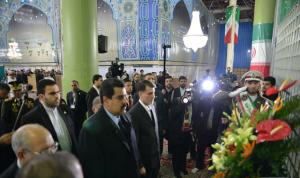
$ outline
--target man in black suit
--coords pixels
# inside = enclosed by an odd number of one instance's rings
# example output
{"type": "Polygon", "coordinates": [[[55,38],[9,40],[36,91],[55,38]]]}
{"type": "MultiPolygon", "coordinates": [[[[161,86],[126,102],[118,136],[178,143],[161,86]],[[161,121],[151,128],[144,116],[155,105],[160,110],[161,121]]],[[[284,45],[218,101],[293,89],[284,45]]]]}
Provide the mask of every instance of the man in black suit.
{"type": "Polygon", "coordinates": [[[85,177],[86,178],[139,178],[139,173],[138,168],[140,163],[136,141],[135,133],[131,125],[130,118],[124,114],[126,106],[126,94],[124,85],[120,80],[113,78],[107,79],[102,83],[101,90],[101,97],[102,106],[99,111],[87,120],[84,124],[79,137],[79,157],[81,161],[85,177]]]}
{"type": "Polygon", "coordinates": [[[25,115],[23,117],[21,121],[21,125],[32,123],[36,123],[41,125],[48,129],[52,135],[53,139],[60,144],[60,149],[71,152],[76,155],[77,151],[77,145],[76,138],[74,130],[74,125],[69,113],[68,109],[60,106],[61,99],[59,87],[54,80],[46,79],[42,79],[38,84],[38,93],[41,104],[37,105],[35,108],[25,115]]]}
{"type": "Polygon", "coordinates": [[[147,178],[157,178],[160,166],[159,140],[158,129],[158,121],[155,108],[153,104],[155,95],[155,89],[153,83],[149,81],[145,80],[137,84],[137,91],[139,95],[139,100],[132,108],[129,112],[132,119],[133,125],[136,132],[137,138],[138,147],[140,152],[141,158],[141,164],[145,166],[146,171],[143,176],[147,178]]]}
{"type": "Polygon", "coordinates": [[[27,162],[31,161],[35,156],[45,152],[49,153],[54,153],[57,149],[57,143],[55,143],[49,131],[43,127],[37,124],[29,124],[19,128],[13,135],[12,138],[12,147],[17,158],[17,161],[16,161],[7,169],[0,175],[0,178],[14,178],[16,175],[19,169],[24,166],[27,162]]]}
{"type": "Polygon", "coordinates": [[[88,116],[89,118],[92,114],[93,115],[92,107],[92,103],[95,97],[100,96],[100,88],[103,81],[103,79],[101,75],[97,74],[95,75],[94,75],[92,80],[93,82],[93,86],[88,92],[86,98],[87,108],[88,112],[88,116]]]}
{"type": "Polygon", "coordinates": [[[72,82],[72,91],[68,92],[67,95],[67,103],[71,112],[71,116],[74,121],[75,131],[76,137],[78,137],[83,123],[86,118],[87,106],[86,101],[86,97],[87,93],[81,90],[80,90],[78,81],[74,80],[72,82]]]}
{"type": "Polygon", "coordinates": [[[180,178],[182,177],[180,173],[187,174],[186,167],[186,160],[187,154],[189,150],[191,141],[191,133],[190,135],[191,127],[192,113],[193,111],[191,102],[185,103],[182,100],[182,98],[188,95],[186,91],[187,83],[187,78],[184,76],[180,76],[179,79],[180,87],[176,88],[171,95],[170,121],[169,124],[169,146],[172,152],[172,162],[174,174],[176,178],[180,178]]]}
{"type": "Polygon", "coordinates": [[[127,104],[126,111],[128,111],[132,108],[133,104],[132,89],[132,82],[128,79],[124,79],[123,82],[124,80],[125,91],[126,89],[127,104]]]}
{"type": "MultiPolygon", "coordinates": [[[[159,88],[157,84],[156,86],[155,77],[152,73],[148,73],[144,75],[144,80],[150,81],[154,86],[155,88],[155,94],[154,105],[156,110],[158,125],[159,136],[160,142],[160,153],[162,153],[163,145],[163,139],[166,133],[167,124],[168,118],[168,112],[166,103],[164,101],[164,96],[160,86],[159,88]]],[[[134,97],[134,104],[138,102],[139,98],[138,92],[137,92],[134,97]]]]}

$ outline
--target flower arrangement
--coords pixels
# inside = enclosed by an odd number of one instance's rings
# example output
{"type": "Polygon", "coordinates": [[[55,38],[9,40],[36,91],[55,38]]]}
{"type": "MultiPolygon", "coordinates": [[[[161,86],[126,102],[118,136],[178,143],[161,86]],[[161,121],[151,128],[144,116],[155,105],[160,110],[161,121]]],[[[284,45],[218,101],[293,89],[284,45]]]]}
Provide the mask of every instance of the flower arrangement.
{"type": "Polygon", "coordinates": [[[287,156],[292,152],[296,152],[300,150],[300,140],[290,136],[293,130],[300,126],[300,96],[293,96],[288,99],[283,97],[283,92],[297,83],[294,81],[290,82],[284,81],[281,87],[277,90],[272,89],[271,94],[278,93],[280,94],[274,103],[266,104],[259,109],[255,111],[249,116],[242,116],[238,113],[237,108],[233,107],[233,112],[231,116],[227,115],[230,121],[230,124],[227,130],[225,130],[221,138],[221,143],[217,143],[211,146],[216,150],[212,156],[212,161],[213,165],[208,169],[216,171],[214,178],[255,178],[267,176],[286,176],[287,171],[285,165],[287,156]]]}

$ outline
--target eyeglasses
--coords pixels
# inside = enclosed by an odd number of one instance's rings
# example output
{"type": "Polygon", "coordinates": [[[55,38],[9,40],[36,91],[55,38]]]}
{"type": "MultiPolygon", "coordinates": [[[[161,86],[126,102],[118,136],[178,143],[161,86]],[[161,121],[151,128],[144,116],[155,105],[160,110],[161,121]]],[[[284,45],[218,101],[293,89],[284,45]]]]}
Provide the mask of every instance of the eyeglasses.
{"type": "Polygon", "coordinates": [[[54,144],[53,144],[49,147],[38,152],[33,152],[27,149],[25,150],[28,152],[30,152],[38,155],[43,154],[53,154],[58,150],[59,144],[58,142],[54,142],[54,144]]]}

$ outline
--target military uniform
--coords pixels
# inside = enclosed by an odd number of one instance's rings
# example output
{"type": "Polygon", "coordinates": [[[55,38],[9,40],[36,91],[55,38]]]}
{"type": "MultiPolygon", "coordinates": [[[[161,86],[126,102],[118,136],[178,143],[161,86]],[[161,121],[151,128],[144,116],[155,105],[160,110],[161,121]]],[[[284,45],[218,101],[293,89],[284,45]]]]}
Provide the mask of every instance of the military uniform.
{"type": "MultiPolygon", "coordinates": [[[[21,98],[13,97],[14,98],[6,99],[4,102],[1,108],[1,119],[4,123],[7,131],[9,132],[12,130],[18,115],[20,109],[22,104],[22,100],[21,98]]],[[[20,114],[20,118],[34,107],[34,100],[31,98],[25,98],[25,102],[24,103],[23,108],[20,114]]],[[[13,90],[21,90],[21,86],[20,84],[16,84],[18,85],[12,87],[13,90]]]]}
{"type": "MultiPolygon", "coordinates": [[[[251,97],[251,96],[245,88],[245,91],[242,91],[235,96],[234,101],[241,115],[246,115],[250,116],[254,110],[259,109],[264,103],[265,105],[266,100],[261,96],[259,91],[257,92],[257,96],[251,97]]],[[[261,82],[261,81],[263,77],[261,73],[257,71],[249,71],[243,75],[241,79],[241,80],[245,82],[250,81],[254,81],[261,82]]]]}
{"type": "MultiPolygon", "coordinates": [[[[1,129],[3,129],[0,133],[5,134],[11,132],[13,128],[18,115],[18,113],[22,104],[22,100],[21,98],[13,97],[14,98],[7,99],[2,102],[0,120],[1,118],[1,129]]],[[[0,172],[1,172],[8,168],[13,162],[16,158],[14,153],[10,144],[1,144],[0,147],[0,172]]],[[[26,98],[23,107],[22,111],[20,114],[20,118],[30,110],[33,108],[34,104],[34,100],[31,98],[26,98]]],[[[13,85],[12,83],[12,90],[17,91],[21,91],[22,88],[20,84],[18,84],[14,83],[13,85]]]]}

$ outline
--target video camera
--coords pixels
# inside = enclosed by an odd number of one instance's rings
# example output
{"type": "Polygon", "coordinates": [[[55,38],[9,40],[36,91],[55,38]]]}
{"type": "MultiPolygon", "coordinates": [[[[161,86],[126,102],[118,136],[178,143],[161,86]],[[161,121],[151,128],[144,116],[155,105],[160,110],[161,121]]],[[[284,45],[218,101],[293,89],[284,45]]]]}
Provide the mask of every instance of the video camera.
{"type": "Polygon", "coordinates": [[[113,78],[117,78],[118,76],[121,77],[124,71],[124,65],[123,63],[119,64],[118,65],[119,58],[116,58],[116,59],[115,63],[113,60],[111,63],[111,68],[110,66],[112,75],[113,78]]]}
{"type": "Polygon", "coordinates": [[[193,99],[193,85],[194,87],[193,83],[190,83],[189,86],[189,88],[186,88],[185,91],[184,95],[181,97],[181,101],[183,104],[187,104],[191,103],[191,102],[193,99]]]}

